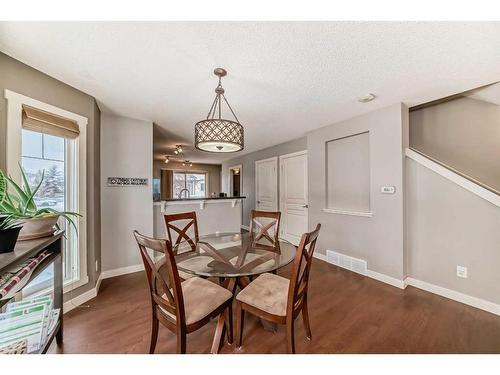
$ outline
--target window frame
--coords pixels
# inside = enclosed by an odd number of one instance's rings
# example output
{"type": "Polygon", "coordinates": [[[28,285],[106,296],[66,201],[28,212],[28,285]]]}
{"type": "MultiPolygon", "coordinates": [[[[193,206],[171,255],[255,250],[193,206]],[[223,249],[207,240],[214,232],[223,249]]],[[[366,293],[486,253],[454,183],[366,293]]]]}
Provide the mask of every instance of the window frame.
{"type": "MultiPolygon", "coordinates": [[[[207,171],[191,170],[173,170],[172,172],[174,176],[177,172],[177,174],[184,174],[185,176],[185,180],[184,178],[185,184],[185,189],[187,185],[187,174],[203,174],[205,177],[205,194],[203,198],[205,198],[209,197],[209,175],[207,171]]],[[[172,177],[172,194],[174,190],[174,184],[175,180],[173,175],[172,177]]],[[[199,197],[194,197],[197,198],[201,198],[199,197]]]]}
{"type": "Polygon", "coordinates": [[[80,136],[66,144],[71,146],[66,148],[66,157],[70,157],[67,162],[72,164],[74,173],[70,174],[66,182],[67,186],[66,194],[75,193],[78,199],[71,204],[83,216],[74,221],[78,229],[78,256],[72,260],[72,266],[76,266],[78,270],[74,277],[65,281],[63,291],[66,293],[89,282],[87,263],[87,219],[86,184],[86,150],[88,118],[9,90],[5,88],[4,97],[7,102],[6,165],[6,172],[17,182],[21,182],[21,176],[18,165],[21,159],[22,151],[22,104],[27,105],[62,116],[77,122],[80,128],[80,136]],[[76,178],[79,183],[74,183],[76,178]]]}

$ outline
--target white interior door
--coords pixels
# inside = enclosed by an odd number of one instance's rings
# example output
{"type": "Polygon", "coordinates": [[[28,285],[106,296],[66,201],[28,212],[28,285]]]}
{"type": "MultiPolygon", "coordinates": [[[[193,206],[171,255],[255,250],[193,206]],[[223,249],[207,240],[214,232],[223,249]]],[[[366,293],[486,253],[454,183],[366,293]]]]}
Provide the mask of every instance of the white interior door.
{"type": "Polygon", "coordinates": [[[258,161],[255,162],[256,199],[255,206],[256,210],[269,211],[277,211],[278,207],[277,180],[277,157],[258,161]]]}
{"type": "Polygon", "coordinates": [[[282,211],[280,236],[298,246],[301,235],[308,231],[308,188],[307,151],[303,151],[296,153],[280,156],[280,211],[282,211]]]}

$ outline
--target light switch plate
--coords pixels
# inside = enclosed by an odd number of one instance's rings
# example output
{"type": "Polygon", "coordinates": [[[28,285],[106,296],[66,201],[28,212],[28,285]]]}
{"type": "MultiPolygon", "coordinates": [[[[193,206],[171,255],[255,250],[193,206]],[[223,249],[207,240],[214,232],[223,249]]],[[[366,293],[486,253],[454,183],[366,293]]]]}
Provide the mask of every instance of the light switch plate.
{"type": "Polygon", "coordinates": [[[394,186],[382,186],[381,189],[381,193],[384,194],[394,194],[396,189],[395,188],[394,186]]]}
{"type": "Polygon", "coordinates": [[[467,278],[467,267],[457,265],[457,268],[456,273],[458,277],[463,278],[467,278]]]}

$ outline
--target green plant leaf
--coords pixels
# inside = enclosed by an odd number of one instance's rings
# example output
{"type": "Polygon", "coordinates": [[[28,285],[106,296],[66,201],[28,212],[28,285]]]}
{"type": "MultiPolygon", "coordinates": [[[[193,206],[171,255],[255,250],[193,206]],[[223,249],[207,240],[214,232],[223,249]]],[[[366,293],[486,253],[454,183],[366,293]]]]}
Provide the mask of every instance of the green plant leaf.
{"type": "MultiPolygon", "coordinates": [[[[27,210],[32,210],[36,211],[37,207],[34,201],[34,197],[43,182],[44,177],[44,173],[45,171],[43,169],[41,178],[39,183],[33,191],[30,190],[28,184],[27,194],[29,190],[29,198],[27,202],[25,202],[23,209],[23,213],[26,214],[27,210]]],[[[27,181],[23,171],[23,178],[26,182],[25,183],[27,184],[27,181]]]]}
{"type": "MultiPolygon", "coordinates": [[[[23,187],[26,194],[28,196],[32,195],[32,194],[27,178],[24,170],[20,162],[18,163],[21,174],[23,181],[23,187]]],[[[43,178],[42,179],[43,181],[43,178]]]]}
{"type": "Polygon", "coordinates": [[[6,177],[9,183],[12,185],[18,196],[18,201],[19,203],[27,201],[29,198],[20,186],[9,176],[10,177],[6,177]]]}
{"type": "Polygon", "coordinates": [[[15,206],[13,206],[7,199],[2,203],[0,205],[0,211],[5,214],[20,214],[20,213],[15,206]]]}
{"type": "Polygon", "coordinates": [[[7,194],[7,181],[4,174],[2,170],[0,170],[0,203],[2,203],[4,201],[7,194]]]}
{"type": "Polygon", "coordinates": [[[66,220],[72,225],[75,230],[75,232],[78,236],[78,230],[76,224],[70,216],[80,217],[84,217],[80,214],[75,212],[67,211],[60,212],[50,208],[45,208],[38,211],[39,212],[44,211],[42,212],[47,213],[56,214],[62,217],[66,220]]]}

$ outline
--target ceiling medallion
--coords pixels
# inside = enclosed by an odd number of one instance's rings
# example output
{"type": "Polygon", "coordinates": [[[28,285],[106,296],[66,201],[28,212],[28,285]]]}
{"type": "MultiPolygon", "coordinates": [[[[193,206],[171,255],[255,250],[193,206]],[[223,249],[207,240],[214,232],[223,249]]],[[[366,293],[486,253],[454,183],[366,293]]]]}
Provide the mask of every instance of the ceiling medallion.
{"type": "Polygon", "coordinates": [[[215,90],[216,96],[208,113],[207,118],[196,123],[195,128],[195,147],[200,150],[209,152],[220,153],[225,153],[241,151],[244,147],[244,129],[228,102],[224,94],[224,90],[221,84],[221,78],[227,75],[227,71],[222,68],[216,68],[213,73],[219,77],[219,83],[215,90]],[[222,103],[225,102],[235,121],[222,118],[222,103]]]}

